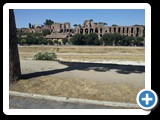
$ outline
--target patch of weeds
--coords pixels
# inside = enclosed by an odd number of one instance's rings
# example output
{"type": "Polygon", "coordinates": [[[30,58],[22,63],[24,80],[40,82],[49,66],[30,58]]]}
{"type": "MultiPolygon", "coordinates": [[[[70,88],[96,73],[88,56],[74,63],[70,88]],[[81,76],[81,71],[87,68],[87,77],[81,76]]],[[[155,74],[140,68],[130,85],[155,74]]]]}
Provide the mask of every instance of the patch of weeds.
{"type": "Polygon", "coordinates": [[[40,52],[36,54],[33,58],[35,60],[57,60],[57,55],[56,54],[52,52],[53,53],[46,52],[44,53],[40,52]]]}

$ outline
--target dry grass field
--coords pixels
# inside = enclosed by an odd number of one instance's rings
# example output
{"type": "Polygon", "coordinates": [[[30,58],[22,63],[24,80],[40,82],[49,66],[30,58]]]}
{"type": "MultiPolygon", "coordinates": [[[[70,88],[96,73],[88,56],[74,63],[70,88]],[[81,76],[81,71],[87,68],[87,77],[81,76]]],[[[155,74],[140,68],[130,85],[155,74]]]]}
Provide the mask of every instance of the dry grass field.
{"type": "Polygon", "coordinates": [[[104,60],[109,61],[111,60],[128,61],[144,62],[145,57],[144,52],[145,51],[144,47],[120,47],[98,46],[63,46],[19,46],[20,59],[21,63],[22,79],[14,84],[10,84],[10,90],[32,93],[48,95],[59,96],[88,99],[101,100],[111,101],[132,103],[136,103],[136,96],[139,91],[144,88],[145,84],[145,66],[127,65],[110,64],[90,63],[78,63],[80,62],[73,63],[68,61],[73,59],[82,60],[97,61],[104,60]],[[32,60],[34,55],[39,52],[46,52],[55,52],[59,59],[64,59],[69,62],[57,61],[46,61],[32,60]]]}
{"type": "Polygon", "coordinates": [[[58,59],[61,59],[67,61],[73,60],[88,61],[101,61],[103,60],[108,61],[112,60],[127,61],[133,61],[144,62],[145,55],[145,51],[144,47],[124,47],[100,46],[20,46],[19,48],[20,58],[23,59],[32,59],[35,54],[39,52],[55,52],[57,55],[58,59]]]}

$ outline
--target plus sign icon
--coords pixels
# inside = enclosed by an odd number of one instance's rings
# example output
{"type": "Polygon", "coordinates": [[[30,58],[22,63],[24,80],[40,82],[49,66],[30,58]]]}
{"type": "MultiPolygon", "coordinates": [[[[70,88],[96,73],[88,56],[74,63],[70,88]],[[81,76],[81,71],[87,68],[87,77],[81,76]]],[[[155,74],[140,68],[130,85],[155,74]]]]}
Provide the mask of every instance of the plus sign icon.
{"type": "Polygon", "coordinates": [[[157,95],[153,90],[148,90],[144,89],[140,91],[137,96],[137,102],[140,107],[145,110],[149,110],[153,109],[156,105],[158,100],[157,95]]]}

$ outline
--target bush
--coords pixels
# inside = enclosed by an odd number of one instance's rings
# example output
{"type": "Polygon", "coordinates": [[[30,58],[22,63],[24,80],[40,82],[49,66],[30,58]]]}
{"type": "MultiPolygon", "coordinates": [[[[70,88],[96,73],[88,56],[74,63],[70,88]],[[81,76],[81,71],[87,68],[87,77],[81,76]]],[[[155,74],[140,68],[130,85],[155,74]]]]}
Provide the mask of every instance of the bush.
{"type": "Polygon", "coordinates": [[[44,53],[40,52],[36,54],[33,59],[38,60],[57,60],[57,55],[54,53],[50,53],[46,52],[44,53]]]}
{"type": "Polygon", "coordinates": [[[21,39],[20,42],[20,44],[23,44],[21,45],[26,44],[26,39],[21,39]]]}

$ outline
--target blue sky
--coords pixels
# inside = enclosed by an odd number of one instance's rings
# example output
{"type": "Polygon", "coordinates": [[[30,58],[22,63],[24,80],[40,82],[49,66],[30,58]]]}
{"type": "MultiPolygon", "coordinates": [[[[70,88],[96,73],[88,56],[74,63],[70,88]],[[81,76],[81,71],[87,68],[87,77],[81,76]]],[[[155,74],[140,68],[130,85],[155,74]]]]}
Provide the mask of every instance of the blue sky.
{"type": "Polygon", "coordinates": [[[93,19],[94,22],[106,22],[110,27],[112,24],[116,24],[120,26],[128,26],[136,24],[145,25],[145,10],[143,9],[15,9],[14,12],[15,12],[16,26],[18,28],[27,27],[28,29],[28,25],[29,23],[34,24],[43,24],[46,19],[50,19],[54,21],[55,22],[70,22],[72,27],[73,27],[74,24],[83,24],[84,20],[91,19],[93,19]]]}

